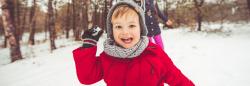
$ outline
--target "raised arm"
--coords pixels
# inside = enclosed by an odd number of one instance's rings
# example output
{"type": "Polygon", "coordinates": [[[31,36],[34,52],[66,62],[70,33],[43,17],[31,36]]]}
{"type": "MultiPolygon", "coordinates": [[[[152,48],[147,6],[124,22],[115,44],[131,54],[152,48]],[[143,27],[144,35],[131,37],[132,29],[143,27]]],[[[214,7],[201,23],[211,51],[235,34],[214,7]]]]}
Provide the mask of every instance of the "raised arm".
{"type": "Polygon", "coordinates": [[[95,56],[97,47],[92,47],[90,48],[79,48],[73,51],[73,54],[75,63],[76,71],[78,79],[81,82],[79,83],[86,84],[92,84],[96,82],[97,82],[102,79],[102,71],[101,62],[98,57],[95,56]]]}
{"type": "Polygon", "coordinates": [[[96,54],[97,48],[96,43],[101,35],[102,34],[102,30],[98,29],[95,26],[95,28],[85,31],[82,37],[83,39],[83,44],[82,46],[78,48],[73,51],[73,55],[75,63],[77,76],[80,83],[85,84],[92,84],[101,80],[103,76],[103,72],[101,64],[100,58],[96,56],[96,54]]]}
{"type": "Polygon", "coordinates": [[[164,15],[165,14],[161,12],[158,6],[158,4],[156,0],[154,4],[157,15],[165,22],[169,21],[168,20],[168,17],[164,15]]]}

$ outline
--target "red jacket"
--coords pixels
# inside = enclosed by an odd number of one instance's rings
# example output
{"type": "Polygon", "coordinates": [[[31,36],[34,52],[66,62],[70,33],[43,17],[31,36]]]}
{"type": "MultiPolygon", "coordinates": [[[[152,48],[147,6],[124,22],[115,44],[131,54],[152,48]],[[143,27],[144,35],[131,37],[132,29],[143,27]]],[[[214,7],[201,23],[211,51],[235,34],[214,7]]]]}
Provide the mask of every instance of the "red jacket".
{"type": "Polygon", "coordinates": [[[96,55],[97,47],[85,48],[79,48],[74,50],[73,52],[76,68],[77,75],[79,80],[82,84],[92,84],[102,79],[106,82],[107,86],[161,86],[165,85],[162,83],[166,83],[172,86],[194,86],[194,84],[186,77],[182,74],[180,70],[176,67],[168,56],[161,48],[156,45],[152,43],[149,43],[148,47],[146,48],[140,56],[130,59],[126,58],[128,59],[117,58],[110,56],[103,52],[101,53],[99,57],[94,56],[96,55]]]}

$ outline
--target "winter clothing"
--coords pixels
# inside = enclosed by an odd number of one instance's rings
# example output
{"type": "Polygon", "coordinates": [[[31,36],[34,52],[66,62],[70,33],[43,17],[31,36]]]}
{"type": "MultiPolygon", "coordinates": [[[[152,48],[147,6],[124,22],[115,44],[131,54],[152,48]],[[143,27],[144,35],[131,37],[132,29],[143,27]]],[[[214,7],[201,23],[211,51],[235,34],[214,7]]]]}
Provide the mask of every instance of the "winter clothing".
{"type": "Polygon", "coordinates": [[[134,47],[126,49],[119,46],[114,42],[112,31],[111,17],[114,9],[119,5],[128,5],[138,10],[137,8],[138,6],[131,2],[120,2],[110,9],[112,10],[110,12],[108,15],[107,24],[108,25],[107,32],[108,37],[104,44],[104,51],[98,57],[96,56],[97,46],[94,46],[86,48],[82,47],[78,48],[73,51],[73,55],[75,63],[76,68],[77,76],[79,80],[82,84],[92,84],[101,80],[102,78],[106,82],[107,86],[163,86],[165,82],[172,86],[195,86],[188,78],[184,76],[181,72],[173,63],[166,53],[158,46],[149,41],[146,36],[147,30],[145,26],[144,19],[139,8],[138,14],[140,15],[140,21],[142,30],[141,37],[139,41],[134,47]]]}
{"type": "MultiPolygon", "coordinates": [[[[166,17],[160,10],[159,11],[158,5],[156,0],[133,0],[143,8],[145,9],[145,17],[147,28],[149,33],[147,35],[150,39],[154,39],[156,44],[160,46],[161,46],[162,49],[164,49],[164,47],[161,37],[161,30],[159,26],[159,23],[157,19],[157,16],[162,19],[164,23],[168,21],[167,15],[166,17]]],[[[153,41],[151,40],[150,40],[151,42],[153,41]]]]}
{"type": "MultiPolygon", "coordinates": [[[[159,23],[157,19],[157,15],[158,16],[164,21],[162,22],[166,22],[168,21],[168,17],[166,16],[159,10],[158,5],[155,0],[142,0],[146,3],[141,2],[141,0],[116,0],[116,3],[123,2],[123,1],[130,2],[134,2],[138,5],[139,5],[140,8],[143,9],[141,13],[139,14],[143,14],[140,16],[145,17],[145,21],[148,32],[147,36],[150,37],[160,34],[161,32],[159,25],[159,23]]],[[[111,22],[107,22],[108,26],[110,23],[111,22]]],[[[112,15],[113,14],[109,15],[111,17],[112,15]]],[[[110,18],[108,17],[108,19],[112,19],[110,18]]],[[[106,27],[108,28],[111,26],[106,27]]],[[[112,8],[111,11],[113,10],[112,8]]],[[[111,13],[113,13],[112,11],[111,13]]]]}
{"type": "Polygon", "coordinates": [[[112,33],[112,26],[111,19],[113,18],[111,18],[114,11],[118,6],[123,5],[128,5],[137,11],[138,15],[139,15],[139,19],[140,25],[142,29],[141,36],[147,36],[148,30],[147,32],[147,27],[145,23],[145,16],[143,11],[142,8],[132,1],[119,1],[121,2],[117,2],[114,6],[113,5],[109,11],[108,15],[107,16],[107,22],[106,20],[107,28],[107,37],[113,39],[112,36],[113,36],[112,33]]]}
{"type": "Polygon", "coordinates": [[[96,45],[96,44],[103,32],[103,30],[96,26],[95,25],[92,29],[86,30],[82,36],[83,43],[82,47],[86,48],[91,47],[96,45]]]}
{"type": "Polygon", "coordinates": [[[150,37],[160,34],[161,32],[159,25],[159,21],[158,23],[157,16],[155,15],[157,15],[165,22],[167,22],[168,18],[167,20],[167,16],[166,16],[162,13],[161,12],[158,7],[158,4],[154,4],[154,0],[145,0],[145,5],[146,11],[145,15],[146,23],[148,30],[149,33],[148,34],[149,38],[150,37]]]}
{"type": "Polygon", "coordinates": [[[77,75],[79,80],[82,84],[92,84],[99,81],[99,80],[104,79],[105,83],[109,86],[163,86],[163,83],[167,83],[171,86],[194,86],[194,84],[186,77],[182,74],[180,70],[176,68],[176,67],[166,53],[158,46],[152,43],[149,43],[149,44],[145,50],[138,56],[134,58],[117,58],[109,55],[104,52],[101,53],[99,57],[95,57],[97,48],[96,46],[89,48],[79,48],[73,51],[74,58],[75,62],[77,75]]]}
{"type": "Polygon", "coordinates": [[[123,58],[132,58],[137,56],[141,54],[147,46],[149,42],[148,43],[147,32],[147,28],[145,23],[145,19],[143,10],[137,4],[132,1],[119,1],[113,6],[111,8],[108,14],[107,19],[107,35],[108,39],[105,41],[104,46],[104,52],[114,57],[123,58]],[[131,48],[127,49],[125,49],[119,46],[114,42],[113,35],[111,19],[112,19],[112,15],[115,9],[121,5],[127,5],[136,11],[139,16],[139,21],[141,29],[141,38],[139,42],[137,45],[131,48]]]}
{"type": "Polygon", "coordinates": [[[148,45],[149,41],[147,37],[143,36],[145,37],[142,37],[140,41],[135,46],[131,48],[125,49],[121,47],[114,45],[110,45],[110,43],[114,42],[110,40],[111,39],[105,41],[104,44],[104,52],[109,55],[114,57],[123,58],[133,58],[139,56],[145,49],[148,45]]]}
{"type": "Polygon", "coordinates": [[[159,45],[163,50],[164,48],[164,46],[162,40],[161,34],[159,34],[153,37],[148,37],[150,38],[148,39],[152,42],[153,42],[152,39],[153,38],[156,44],[159,45]]]}

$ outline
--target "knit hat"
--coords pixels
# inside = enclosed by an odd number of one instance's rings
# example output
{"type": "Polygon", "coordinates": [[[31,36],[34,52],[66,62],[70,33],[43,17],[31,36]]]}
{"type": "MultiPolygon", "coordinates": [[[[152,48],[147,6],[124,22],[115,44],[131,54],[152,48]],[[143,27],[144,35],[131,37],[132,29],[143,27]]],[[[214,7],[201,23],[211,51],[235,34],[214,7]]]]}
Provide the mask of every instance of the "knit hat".
{"type": "Polygon", "coordinates": [[[115,9],[121,5],[127,5],[136,11],[136,12],[139,16],[139,20],[141,29],[142,30],[141,32],[141,36],[147,36],[147,31],[148,33],[147,28],[145,22],[145,17],[143,9],[134,2],[131,0],[127,0],[129,1],[121,1],[117,2],[114,6],[113,5],[109,11],[109,13],[108,13],[106,22],[107,28],[107,37],[113,39],[113,33],[112,35],[113,30],[112,29],[112,25],[111,21],[112,19],[112,15],[115,9]]]}

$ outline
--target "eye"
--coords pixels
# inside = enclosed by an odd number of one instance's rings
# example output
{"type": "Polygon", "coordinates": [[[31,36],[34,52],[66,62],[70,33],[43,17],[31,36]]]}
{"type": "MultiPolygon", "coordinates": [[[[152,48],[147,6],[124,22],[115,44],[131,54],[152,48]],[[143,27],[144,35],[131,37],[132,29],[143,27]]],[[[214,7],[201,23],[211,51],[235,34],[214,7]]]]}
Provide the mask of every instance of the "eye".
{"type": "Polygon", "coordinates": [[[129,25],[129,28],[133,28],[137,26],[135,25],[129,25]]]}
{"type": "Polygon", "coordinates": [[[116,28],[114,29],[121,29],[123,27],[119,25],[118,25],[114,27],[116,28]]]}

